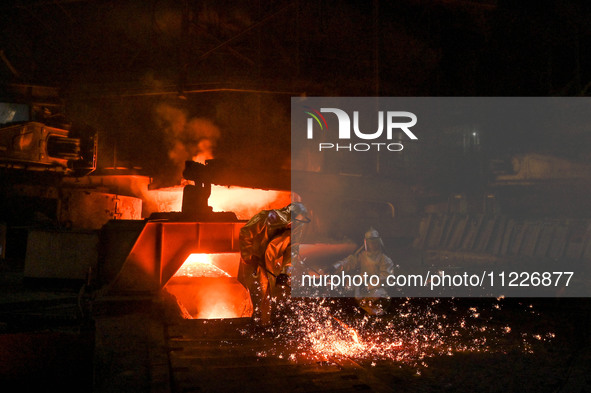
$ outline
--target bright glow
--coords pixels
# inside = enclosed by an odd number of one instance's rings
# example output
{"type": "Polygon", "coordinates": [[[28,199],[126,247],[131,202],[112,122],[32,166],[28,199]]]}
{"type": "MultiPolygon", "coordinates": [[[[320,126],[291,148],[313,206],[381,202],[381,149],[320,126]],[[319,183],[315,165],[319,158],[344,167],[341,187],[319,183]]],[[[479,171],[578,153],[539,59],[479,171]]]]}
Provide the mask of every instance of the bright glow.
{"type": "Polygon", "coordinates": [[[236,318],[243,317],[243,315],[237,314],[235,310],[231,307],[234,305],[223,302],[212,303],[211,308],[207,308],[201,311],[196,317],[196,319],[213,319],[236,318]]]}
{"type": "Polygon", "coordinates": [[[239,219],[249,219],[263,209],[268,209],[281,208],[287,205],[291,202],[291,196],[290,192],[284,191],[276,191],[236,187],[224,187],[213,185],[212,192],[208,202],[214,211],[230,211],[235,212],[239,219]]]}
{"type": "Polygon", "coordinates": [[[175,274],[173,277],[231,277],[228,273],[216,266],[212,262],[212,254],[205,254],[195,253],[189,255],[179,270],[175,274]]]}
{"type": "Polygon", "coordinates": [[[206,264],[210,264],[212,263],[211,256],[208,254],[203,254],[193,253],[195,254],[190,254],[188,258],[186,259],[184,263],[195,264],[200,264],[198,263],[206,264]]]}
{"type": "MultiPolygon", "coordinates": [[[[208,203],[216,212],[227,211],[236,213],[238,219],[249,219],[263,209],[274,209],[281,208],[289,204],[291,200],[291,194],[287,191],[277,191],[236,187],[228,187],[212,185],[212,190],[208,203]]],[[[164,212],[179,212],[182,208],[183,186],[179,186],[147,191],[144,196],[151,211],[164,212]]]]}
{"type": "Polygon", "coordinates": [[[176,298],[180,313],[184,319],[213,319],[250,317],[252,313],[252,305],[248,291],[236,279],[239,260],[239,253],[195,253],[188,256],[181,267],[165,286],[166,291],[176,298]]]}

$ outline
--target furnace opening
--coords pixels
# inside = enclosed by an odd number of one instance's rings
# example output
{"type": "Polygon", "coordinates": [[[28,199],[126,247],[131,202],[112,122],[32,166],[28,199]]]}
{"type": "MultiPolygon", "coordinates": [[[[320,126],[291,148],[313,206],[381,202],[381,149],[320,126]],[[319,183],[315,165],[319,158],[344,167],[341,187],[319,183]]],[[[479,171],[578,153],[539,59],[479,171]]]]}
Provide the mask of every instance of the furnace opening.
{"type": "Polygon", "coordinates": [[[236,252],[230,253],[195,253],[188,255],[183,264],[165,286],[165,290],[175,297],[181,313],[185,319],[209,319],[246,318],[252,316],[252,305],[248,291],[236,280],[240,259],[240,254],[236,252]]]}

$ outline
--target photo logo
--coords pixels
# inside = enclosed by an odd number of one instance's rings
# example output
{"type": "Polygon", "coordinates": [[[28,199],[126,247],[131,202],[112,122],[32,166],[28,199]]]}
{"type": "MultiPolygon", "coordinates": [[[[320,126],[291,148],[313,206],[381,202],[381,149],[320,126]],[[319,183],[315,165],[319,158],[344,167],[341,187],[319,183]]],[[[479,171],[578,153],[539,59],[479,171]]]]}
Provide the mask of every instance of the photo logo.
{"type": "Polygon", "coordinates": [[[353,111],[352,122],[348,113],[341,109],[335,108],[322,108],[318,111],[309,107],[305,107],[305,113],[312,117],[307,118],[307,139],[314,139],[314,128],[315,123],[319,125],[321,131],[328,130],[328,125],[326,120],[322,113],[330,113],[336,116],[338,123],[338,137],[339,141],[346,140],[351,140],[352,135],[351,130],[352,128],[354,136],[362,140],[376,140],[382,137],[385,131],[386,140],[390,143],[380,142],[347,144],[319,143],[319,151],[328,150],[333,150],[364,151],[375,150],[380,151],[380,148],[384,148],[390,151],[402,151],[403,145],[398,142],[390,142],[398,132],[394,133],[394,131],[402,131],[410,140],[418,140],[417,136],[409,129],[417,124],[417,117],[414,113],[405,111],[389,111],[385,112],[381,111],[377,112],[378,124],[377,131],[367,132],[361,130],[359,124],[359,111],[353,111]]]}
{"type": "MultiPolygon", "coordinates": [[[[325,130],[324,129],[328,130],[328,127],[325,119],[321,113],[307,106],[303,106],[305,107],[303,108],[308,109],[304,112],[309,115],[314,119],[315,119],[318,125],[320,126],[321,130],[325,130]],[[319,120],[322,119],[322,122],[319,120]],[[310,113],[313,112],[315,113],[310,113]],[[324,128],[323,126],[324,123],[324,128]]],[[[313,126],[313,123],[311,118],[308,118],[308,135],[310,136],[311,131],[313,126]]]]}

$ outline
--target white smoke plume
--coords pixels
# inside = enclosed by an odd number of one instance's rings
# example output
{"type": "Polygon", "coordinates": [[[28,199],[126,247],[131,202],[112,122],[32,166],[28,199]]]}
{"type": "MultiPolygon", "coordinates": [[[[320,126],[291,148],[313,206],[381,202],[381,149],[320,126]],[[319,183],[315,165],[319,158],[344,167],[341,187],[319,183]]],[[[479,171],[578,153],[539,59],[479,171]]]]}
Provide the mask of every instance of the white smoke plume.
{"type": "Polygon", "coordinates": [[[194,160],[205,164],[205,160],[214,158],[214,152],[218,141],[221,135],[219,128],[209,119],[195,117],[189,118],[187,112],[184,110],[165,103],[162,103],[156,106],[155,115],[156,125],[161,129],[165,136],[165,145],[163,148],[167,149],[168,157],[173,168],[174,174],[170,173],[175,178],[170,180],[165,183],[172,183],[171,180],[179,184],[181,179],[183,168],[184,170],[185,161],[194,160]]]}

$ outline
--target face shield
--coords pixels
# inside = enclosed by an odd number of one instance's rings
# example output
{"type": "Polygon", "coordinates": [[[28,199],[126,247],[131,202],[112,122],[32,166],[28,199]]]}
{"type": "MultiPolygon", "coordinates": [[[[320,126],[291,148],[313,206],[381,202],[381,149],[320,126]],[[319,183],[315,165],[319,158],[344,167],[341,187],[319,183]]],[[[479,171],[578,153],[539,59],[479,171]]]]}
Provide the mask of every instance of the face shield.
{"type": "Polygon", "coordinates": [[[308,223],[312,220],[308,217],[308,211],[306,207],[300,202],[294,202],[289,205],[289,209],[291,216],[292,221],[303,223],[308,223]]]}
{"type": "Polygon", "coordinates": [[[382,251],[384,247],[383,242],[377,230],[371,228],[365,233],[364,240],[364,246],[365,250],[369,252],[373,252],[382,251]]]}

